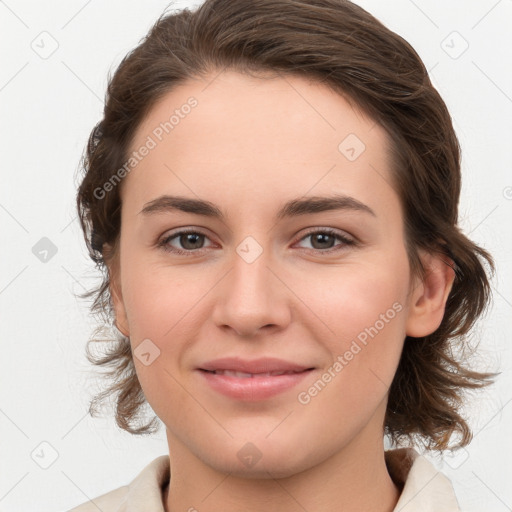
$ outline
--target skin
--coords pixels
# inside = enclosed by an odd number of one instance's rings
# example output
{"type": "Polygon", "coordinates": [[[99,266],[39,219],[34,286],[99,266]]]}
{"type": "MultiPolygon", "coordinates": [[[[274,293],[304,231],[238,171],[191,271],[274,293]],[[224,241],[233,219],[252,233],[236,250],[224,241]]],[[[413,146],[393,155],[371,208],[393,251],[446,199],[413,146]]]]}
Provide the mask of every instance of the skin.
{"type": "Polygon", "coordinates": [[[325,86],[299,77],[253,78],[229,71],[184,83],[161,99],[141,123],[132,142],[132,151],[142,146],[154,129],[193,95],[199,103],[122,181],[122,224],[119,252],[110,266],[111,287],[118,328],[129,337],[133,351],[148,338],[161,352],[147,367],[134,357],[137,374],[148,402],[166,426],[172,477],[164,496],[166,511],[317,511],[392,511],[400,493],[388,474],[384,460],[383,427],[388,389],[397,367],[405,335],[417,337],[432,333],[440,324],[454,275],[450,267],[434,255],[420,253],[428,272],[423,282],[410,274],[403,233],[403,218],[399,198],[392,187],[387,132],[325,86]],[[269,355],[317,368],[295,388],[261,402],[242,402],[213,391],[194,370],[200,363],[226,355],[252,359],[269,355]],[[403,307],[307,405],[299,402],[297,396],[319,379],[362,331],[374,323],[396,303],[403,307]],[[279,220],[274,216],[285,201],[306,196],[328,196],[334,193],[349,195],[370,207],[376,214],[346,210],[323,211],[279,220]],[[221,220],[175,210],[149,215],[139,213],[145,204],[163,194],[178,195],[214,202],[227,217],[221,220]],[[166,244],[172,248],[190,251],[187,255],[175,254],[157,246],[158,241],[179,231],[189,227],[206,236],[187,245],[187,237],[175,237],[166,244]],[[337,146],[352,132],[367,146],[357,159],[349,161],[337,146]],[[257,241],[263,253],[250,264],[235,251],[248,235],[257,241]],[[358,242],[348,246],[334,236],[321,245],[307,231],[329,228],[358,242]],[[243,463],[236,453],[250,441],[262,457],[252,467],[243,463]]]}

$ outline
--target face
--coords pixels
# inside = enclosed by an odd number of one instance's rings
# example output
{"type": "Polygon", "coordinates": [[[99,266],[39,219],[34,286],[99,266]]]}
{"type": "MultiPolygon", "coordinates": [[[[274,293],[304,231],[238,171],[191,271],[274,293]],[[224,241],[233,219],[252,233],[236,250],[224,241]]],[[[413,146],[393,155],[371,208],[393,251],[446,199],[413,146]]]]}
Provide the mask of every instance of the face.
{"type": "Polygon", "coordinates": [[[289,476],[358,446],[381,443],[388,388],[396,370],[405,336],[415,328],[411,279],[404,241],[402,213],[398,196],[392,187],[387,135],[381,126],[352,108],[347,101],[324,86],[298,77],[258,79],[227,71],[208,81],[188,81],[162,98],[139,127],[130,150],[145,154],[122,182],[122,222],[119,257],[112,286],[118,327],[130,338],[137,374],[148,402],[166,426],[170,449],[222,471],[242,475],[289,476]]]}

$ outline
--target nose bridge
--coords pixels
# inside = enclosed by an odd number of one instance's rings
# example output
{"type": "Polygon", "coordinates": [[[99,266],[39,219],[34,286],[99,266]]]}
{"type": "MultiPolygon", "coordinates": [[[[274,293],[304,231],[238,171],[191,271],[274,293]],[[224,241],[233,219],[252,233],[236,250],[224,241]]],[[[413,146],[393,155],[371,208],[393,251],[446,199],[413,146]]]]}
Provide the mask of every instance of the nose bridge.
{"type": "Polygon", "coordinates": [[[252,260],[254,256],[250,253],[255,250],[250,247],[246,254],[240,254],[244,246],[237,247],[237,254],[233,259],[233,268],[230,285],[230,293],[232,297],[245,302],[253,300],[258,301],[264,298],[267,293],[271,293],[272,286],[270,282],[271,273],[269,269],[270,260],[270,256],[267,251],[263,252],[252,260]],[[249,256],[248,260],[245,256],[249,256]]]}
{"type": "Polygon", "coordinates": [[[220,289],[220,295],[215,305],[214,320],[218,326],[229,326],[240,334],[246,335],[255,334],[259,328],[271,325],[282,327],[285,322],[289,320],[284,287],[269,268],[273,265],[270,250],[265,249],[254,239],[248,237],[237,247],[232,259],[232,267],[220,289]]]}

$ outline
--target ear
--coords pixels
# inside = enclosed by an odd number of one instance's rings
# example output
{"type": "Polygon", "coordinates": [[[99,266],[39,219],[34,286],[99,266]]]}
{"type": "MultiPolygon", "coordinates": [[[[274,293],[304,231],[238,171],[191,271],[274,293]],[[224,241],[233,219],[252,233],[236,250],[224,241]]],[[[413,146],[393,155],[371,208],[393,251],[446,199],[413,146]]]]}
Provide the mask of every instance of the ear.
{"type": "Polygon", "coordinates": [[[425,271],[425,276],[423,280],[417,278],[415,287],[411,293],[409,312],[406,327],[406,335],[413,337],[422,337],[433,333],[440,325],[444,316],[446,302],[453,285],[455,274],[454,270],[455,264],[449,257],[441,254],[432,254],[421,250],[420,255],[425,271]]]}
{"type": "MultiPolygon", "coordinates": [[[[124,336],[129,337],[129,330],[126,311],[123,299],[120,278],[118,255],[117,253],[107,265],[109,276],[109,289],[115,315],[115,325],[117,328],[124,336]]],[[[106,248],[106,252],[112,249],[106,248]]]]}

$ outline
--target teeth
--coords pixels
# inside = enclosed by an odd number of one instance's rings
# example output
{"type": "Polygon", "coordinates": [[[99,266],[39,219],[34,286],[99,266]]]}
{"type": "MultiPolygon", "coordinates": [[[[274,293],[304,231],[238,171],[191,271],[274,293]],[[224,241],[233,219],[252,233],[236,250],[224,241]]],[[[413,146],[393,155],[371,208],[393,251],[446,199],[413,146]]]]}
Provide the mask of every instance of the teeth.
{"type": "Polygon", "coordinates": [[[249,373],[234,371],[225,370],[223,371],[217,371],[214,373],[218,374],[236,377],[241,378],[249,378],[253,377],[253,374],[249,373]]]}
{"type": "Polygon", "coordinates": [[[227,370],[217,370],[213,373],[220,375],[225,375],[240,378],[252,378],[256,376],[277,376],[285,374],[292,374],[297,372],[289,371],[281,371],[269,372],[254,374],[243,372],[227,370]]]}

